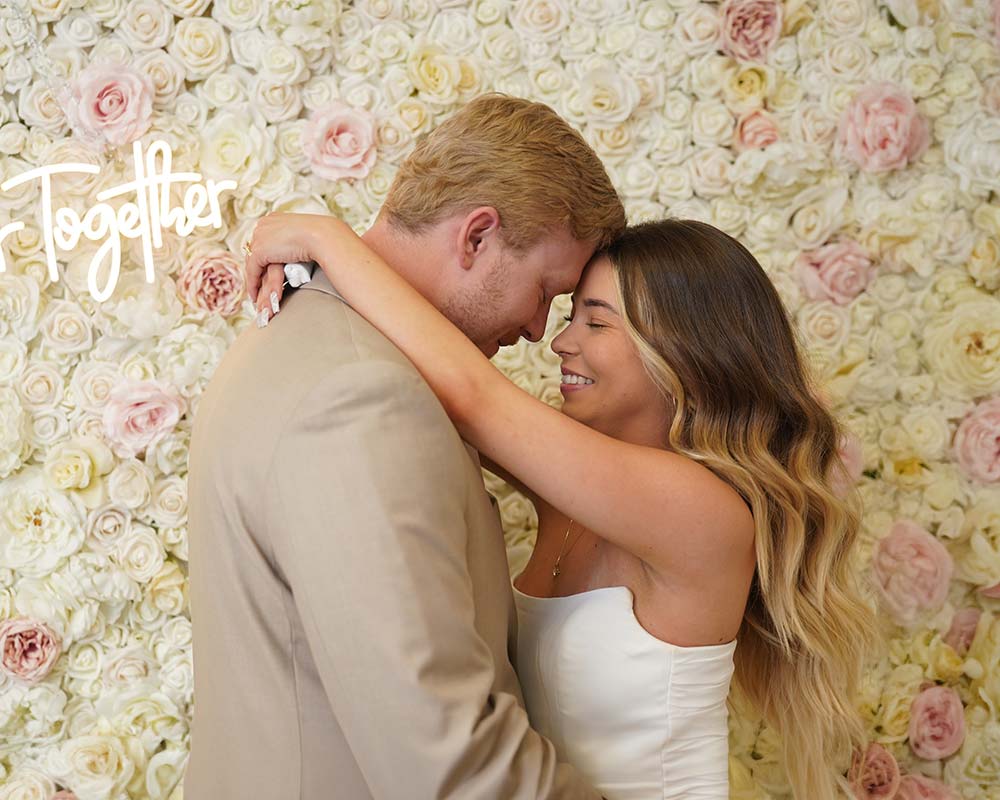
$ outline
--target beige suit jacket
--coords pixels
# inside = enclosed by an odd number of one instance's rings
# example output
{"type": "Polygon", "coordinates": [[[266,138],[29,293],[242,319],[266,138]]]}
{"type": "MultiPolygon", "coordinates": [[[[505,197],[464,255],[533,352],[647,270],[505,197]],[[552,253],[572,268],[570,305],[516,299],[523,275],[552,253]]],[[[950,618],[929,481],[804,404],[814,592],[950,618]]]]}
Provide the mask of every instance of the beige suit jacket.
{"type": "Polygon", "coordinates": [[[195,411],[189,463],[190,582],[195,680],[192,751],[184,786],[185,800],[322,800],[457,798],[598,798],[573,769],[558,762],[552,745],[530,728],[509,652],[516,642],[514,606],[498,513],[483,485],[477,452],[463,442],[419,372],[393,344],[342,301],[319,270],[312,282],[286,295],[280,312],[265,329],[247,328],[225,355],[195,411]]]}

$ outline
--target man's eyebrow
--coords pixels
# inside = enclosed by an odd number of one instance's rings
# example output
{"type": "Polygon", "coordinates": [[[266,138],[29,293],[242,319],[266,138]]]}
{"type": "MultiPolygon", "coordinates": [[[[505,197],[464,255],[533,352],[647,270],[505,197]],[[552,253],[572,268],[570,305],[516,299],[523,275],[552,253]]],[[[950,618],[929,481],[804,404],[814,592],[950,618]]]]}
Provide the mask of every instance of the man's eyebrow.
{"type": "MultiPolygon", "coordinates": [[[[604,308],[615,314],[620,316],[618,311],[609,303],[603,300],[591,298],[587,298],[581,303],[585,307],[599,307],[604,308]]],[[[574,305],[576,304],[576,300],[575,295],[571,298],[574,305]]]]}

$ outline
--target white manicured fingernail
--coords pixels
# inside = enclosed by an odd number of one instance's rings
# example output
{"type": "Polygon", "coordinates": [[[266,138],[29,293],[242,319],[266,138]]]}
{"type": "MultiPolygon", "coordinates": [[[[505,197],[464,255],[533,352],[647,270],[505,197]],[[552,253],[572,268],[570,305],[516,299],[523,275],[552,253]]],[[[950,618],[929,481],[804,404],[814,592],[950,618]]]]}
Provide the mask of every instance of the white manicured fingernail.
{"type": "Polygon", "coordinates": [[[270,297],[271,307],[274,314],[278,313],[279,309],[279,302],[276,290],[270,293],[270,297]]]}
{"type": "Polygon", "coordinates": [[[246,312],[249,316],[256,316],[256,310],[252,302],[249,298],[244,300],[243,307],[246,312]]]}

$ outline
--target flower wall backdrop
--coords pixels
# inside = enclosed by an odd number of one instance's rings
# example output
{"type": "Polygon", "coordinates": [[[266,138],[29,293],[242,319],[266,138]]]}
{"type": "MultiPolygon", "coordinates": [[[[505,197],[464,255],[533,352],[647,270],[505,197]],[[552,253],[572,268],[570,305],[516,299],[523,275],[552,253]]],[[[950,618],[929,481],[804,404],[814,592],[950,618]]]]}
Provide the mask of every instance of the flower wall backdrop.
{"type": "MultiPolygon", "coordinates": [[[[88,271],[101,242],[85,240],[58,254],[60,278],[49,276],[38,180],[0,192],[0,228],[19,219],[26,227],[5,237],[0,296],[0,798],[178,798],[193,711],[191,637],[186,586],[186,453],[199,396],[233,338],[248,324],[239,252],[256,218],[272,210],[335,213],[361,229],[370,221],[414,139],[478,92],[498,90],[547,102],[579,128],[604,160],[634,221],[669,215],[703,218],[743,240],[761,260],[786,302],[826,393],[855,436],[843,446],[867,506],[857,567],[874,581],[891,632],[884,654],[871,660],[863,703],[873,744],[855,770],[859,797],[1000,798],[1000,43],[1000,3],[983,0],[657,0],[369,0],[347,5],[334,0],[18,0],[0,21],[0,182],[37,166],[67,162],[96,164],[100,173],[54,176],[51,205],[86,215],[99,191],[133,179],[132,142],[168,141],[176,170],[238,182],[220,197],[222,227],[164,232],[152,284],[145,281],[141,241],[122,239],[122,272],[109,299],[99,303],[88,292],[88,271]]],[[[773,733],[745,713],[731,716],[731,792],[742,799],[788,796],[773,733]]],[[[520,344],[495,359],[517,384],[557,405],[558,360],[547,347],[520,344]]],[[[525,562],[537,521],[524,499],[490,477],[501,502],[514,572],[525,562]]],[[[568,303],[555,303],[549,336],[568,303]]]]}

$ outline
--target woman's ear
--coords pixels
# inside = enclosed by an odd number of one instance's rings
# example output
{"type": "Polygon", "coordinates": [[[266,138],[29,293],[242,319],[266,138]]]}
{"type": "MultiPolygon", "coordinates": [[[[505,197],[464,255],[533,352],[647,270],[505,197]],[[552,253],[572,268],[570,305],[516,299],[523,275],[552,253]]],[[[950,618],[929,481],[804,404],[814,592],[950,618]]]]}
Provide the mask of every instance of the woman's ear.
{"type": "Polygon", "coordinates": [[[470,211],[465,217],[459,227],[458,236],[458,251],[460,255],[460,263],[463,269],[467,270],[473,267],[477,259],[483,255],[491,245],[496,242],[499,234],[500,222],[499,214],[496,209],[490,206],[482,206],[470,211]]]}

